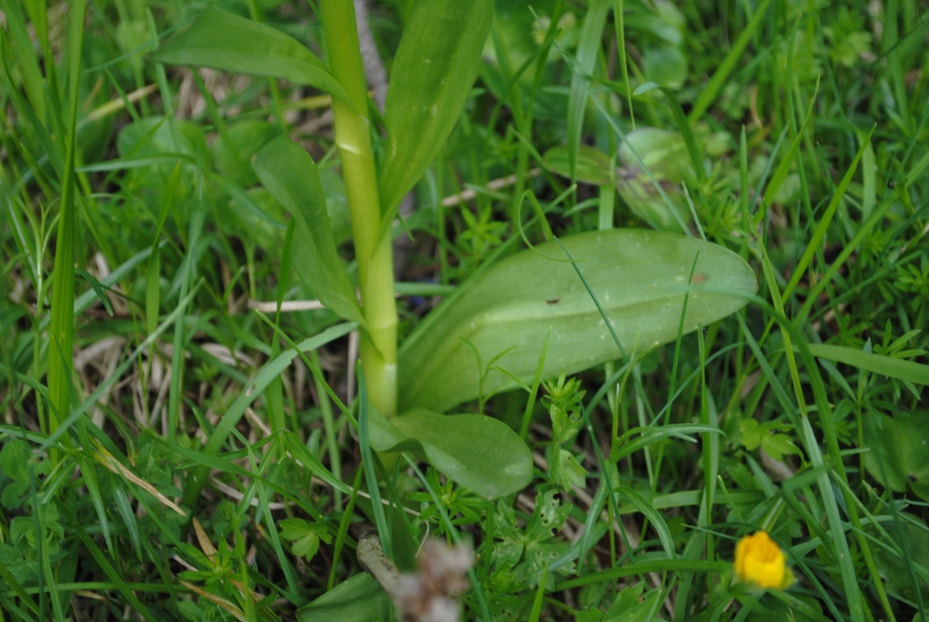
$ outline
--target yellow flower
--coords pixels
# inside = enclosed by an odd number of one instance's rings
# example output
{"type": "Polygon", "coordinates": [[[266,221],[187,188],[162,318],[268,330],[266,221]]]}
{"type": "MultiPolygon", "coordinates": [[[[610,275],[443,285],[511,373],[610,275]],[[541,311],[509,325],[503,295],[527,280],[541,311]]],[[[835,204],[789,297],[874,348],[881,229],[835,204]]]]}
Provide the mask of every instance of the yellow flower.
{"type": "Polygon", "coordinates": [[[754,584],[760,588],[781,589],[788,587],[794,580],[793,573],[786,567],[784,554],[781,550],[765,531],[758,531],[753,534],[742,538],[736,546],[735,559],[735,574],[741,581],[754,584]]]}

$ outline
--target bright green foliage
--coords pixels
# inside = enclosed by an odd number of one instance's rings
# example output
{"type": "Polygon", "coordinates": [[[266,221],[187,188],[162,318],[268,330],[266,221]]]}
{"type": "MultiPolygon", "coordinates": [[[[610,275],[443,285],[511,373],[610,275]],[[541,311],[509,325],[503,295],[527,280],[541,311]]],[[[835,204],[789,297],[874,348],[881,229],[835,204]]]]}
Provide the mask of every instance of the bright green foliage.
{"type": "Polygon", "coordinates": [[[304,621],[399,619],[389,597],[357,561],[359,529],[377,527],[384,552],[404,571],[430,569],[422,539],[436,537],[474,549],[459,617],[466,620],[735,622],[759,619],[859,622],[923,620],[929,613],[929,487],[925,394],[929,379],[929,157],[925,6],[917,0],[876,2],[607,0],[369,0],[370,45],[384,61],[386,85],[362,62],[353,1],[192,3],[99,0],[95,3],[0,0],[0,619],[4,622],[85,619],[304,621]],[[787,590],[762,592],[733,580],[733,551],[740,538],[760,529],[774,537],[798,583],[787,590]],[[379,110],[368,94],[387,86],[387,110],[379,110]]]}
{"type": "Polygon", "coordinates": [[[782,460],[784,455],[800,453],[789,435],[780,432],[789,432],[792,427],[788,424],[776,421],[760,424],[754,419],[744,419],[739,422],[739,435],[738,440],[747,450],[752,451],[760,447],[769,455],[776,460],[782,460]]]}
{"type": "Polygon", "coordinates": [[[162,63],[210,67],[225,71],[283,78],[297,84],[311,85],[344,101],[349,101],[344,89],[332,76],[319,58],[296,40],[275,28],[233,15],[212,4],[199,16],[191,27],[159,49],[152,59],[162,63]]]}
{"type": "MultiPolygon", "coordinates": [[[[620,196],[634,213],[656,229],[680,232],[680,222],[690,222],[691,214],[681,184],[692,186],[697,183],[697,175],[684,137],[678,132],[652,128],[641,127],[626,135],[618,150],[615,162],[608,155],[593,147],[581,146],[577,155],[575,177],[578,181],[604,186],[615,185],[620,196]]],[[[546,168],[566,177],[571,177],[569,153],[567,147],[554,147],[544,153],[546,168]]],[[[723,133],[711,136],[701,136],[702,151],[711,159],[725,152],[728,139],[723,133]]]]}
{"type": "Polygon", "coordinates": [[[280,521],[281,537],[291,542],[291,549],[294,555],[303,557],[307,562],[311,561],[318,551],[321,543],[332,543],[332,534],[330,530],[325,524],[317,523],[311,523],[299,518],[290,518],[280,521]]]}
{"type": "Polygon", "coordinates": [[[883,575],[888,577],[888,589],[912,601],[929,602],[929,586],[921,579],[915,579],[910,571],[916,565],[926,567],[922,560],[929,558],[929,529],[925,523],[915,521],[899,525],[892,526],[887,535],[881,534],[884,541],[891,545],[877,551],[875,555],[877,564],[883,575]]]}
{"type": "Polygon", "coordinates": [[[295,247],[294,267],[301,278],[305,280],[311,291],[328,307],[344,318],[362,324],[363,320],[354,290],[335,247],[323,190],[315,164],[305,150],[286,137],[281,136],[267,144],[254,156],[253,165],[260,180],[269,191],[296,219],[296,234],[301,242],[295,247]]]}
{"type": "Polygon", "coordinates": [[[453,2],[418,2],[412,11],[394,61],[385,107],[385,121],[387,132],[385,158],[379,178],[381,201],[385,213],[392,214],[401,199],[419,179],[438,154],[457,120],[478,71],[478,60],[491,23],[493,0],[466,0],[453,2]]]}
{"type": "Polygon", "coordinates": [[[301,622],[368,622],[372,620],[388,619],[391,614],[391,604],[387,595],[370,575],[362,572],[343,582],[299,611],[297,619],[301,622]]]}
{"type": "Polygon", "coordinates": [[[371,446],[381,452],[408,450],[420,452],[437,469],[460,484],[488,499],[493,499],[521,490],[531,481],[532,463],[530,451],[515,432],[502,422],[486,416],[469,414],[445,415],[423,409],[415,409],[389,420],[375,413],[371,416],[371,446]]]}
{"type": "Polygon", "coordinates": [[[591,292],[554,241],[505,259],[465,284],[437,310],[404,342],[400,355],[400,410],[416,407],[446,410],[465,400],[477,398],[481,389],[488,395],[517,386],[514,378],[527,383],[534,375],[544,339],[550,329],[553,334],[544,366],[543,378],[565,371],[568,375],[625,355],[638,355],[721,318],[740,308],[756,288],[755,276],[740,257],[718,246],[677,235],[639,230],[616,230],[581,234],[561,240],[591,292]],[[483,361],[500,356],[482,384],[478,362],[465,342],[480,353],[483,361]],[[622,346],[616,344],[591,295],[598,300],[622,346]]]}
{"type": "Polygon", "coordinates": [[[925,411],[917,411],[905,415],[901,413],[894,417],[885,415],[865,417],[862,425],[864,432],[864,445],[868,451],[864,459],[865,466],[870,474],[885,487],[900,492],[910,491],[924,501],[929,501],[929,414],[925,411]]]}
{"type": "MultiPolygon", "coordinates": [[[[609,155],[593,147],[581,146],[578,150],[575,163],[575,179],[581,182],[602,186],[607,186],[612,184],[615,177],[610,171],[614,164],[609,155]]],[[[571,176],[569,153],[566,147],[555,147],[546,151],[544,155],[546,168],[563,176],[567,177],[571,176]]]]}

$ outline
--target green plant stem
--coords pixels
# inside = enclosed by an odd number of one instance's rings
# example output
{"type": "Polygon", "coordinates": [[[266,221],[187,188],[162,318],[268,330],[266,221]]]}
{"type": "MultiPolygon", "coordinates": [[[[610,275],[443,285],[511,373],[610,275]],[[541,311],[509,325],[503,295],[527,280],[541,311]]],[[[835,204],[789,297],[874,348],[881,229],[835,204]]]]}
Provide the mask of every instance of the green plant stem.
{"type": "Polygon", "coordinates": [[[339,152],[350,212],[366,330],[362,330],[360,356],[368,387],[368,397],[372,405],[385,416],[393,416],[396,412],[397,342],[397,316],[394,289],[392,249],[390,235],[381,234],[383,216],[381,210],[367,112],[367,94],[353,4],[344,0],[322,0],[320,7],[331,73],[338,80],[349,96],[351,104],[334,99],[332,104],[335,127],[335,139],[339,152]]]}

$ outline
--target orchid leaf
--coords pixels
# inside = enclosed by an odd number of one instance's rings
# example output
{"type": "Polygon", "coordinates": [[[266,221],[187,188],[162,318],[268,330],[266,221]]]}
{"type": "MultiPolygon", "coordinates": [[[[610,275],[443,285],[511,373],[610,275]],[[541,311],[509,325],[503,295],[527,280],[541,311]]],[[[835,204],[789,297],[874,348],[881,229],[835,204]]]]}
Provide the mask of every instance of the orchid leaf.
{"type": "Polygon", "coordinates": [[[296,219],[296,234],[294,238],[294,265],[299,274],[323,304],[343,318],[363,325],[364,321],[352,286],[343,263],[336,250],[321,182],[313,159],[304,149],[285,136],[280,136],[263,147],[254,157],[253,166],[263,185],[296,219]]]}
{"type": "MultiPolygon", "coordinates": [[[[547,378],[562,372],[572,374],[622,356],[593,299],[575,270],[556,243],[550,242],[507,258],[465,284],[415,329],[400,351],[399,411],[416,407],[444,411],[464,401],[510,389],[532,380],[547,332],[553,331],[542,374],[547,378]],[[497,358],[490,369],[480,369],[475,351],[483,362],[497,358]]],[[[743,259],[721,246],[676,234],[642,230],[615,230],[584,233],[560,240],[596,296],[626,352],[640,354],[677,337],[680,329],[686,334],[739,310],[757,287],[755,275],[743,259]],[[686,313],[681,321],[686,298],[686,313]]]]}
{"type": "Polygon", "coordinates": [[[385,120],[388,136],[386,155],[379,182],[381,204],[388,213],[397,206],[402,198],[416,183],[440,151],[457,121],[477,74],[481,60],[481,54],[492,20],[494,3],[490,0],[420,0],[414,4],[393,63],[385,107],[385,120]]]}
{"type": "Polygon", "coordinates": [[[274,27],[237,16],[210,5],[194,22],[191,27],[162,46],[152,57],[155,61],[168,64],[209,67],[229,72],[286,79],[295,84],[310,85],[351,105],[348,96],[320,59],[297,40],[274,27]]]}
{"type": "Polygon", "coordinates": [[[414,409],[398,417],[387,419],[372,409],[370,423],[371,446],[378,452],[411,450],[421,455],[436,469],[457,483],[487,499],[494,499],[522,490],[530,483],[532,475],[532,454],[519,436],[505,423],[488,416],[473,414],[446,415],[423,409],[414,409]]]}

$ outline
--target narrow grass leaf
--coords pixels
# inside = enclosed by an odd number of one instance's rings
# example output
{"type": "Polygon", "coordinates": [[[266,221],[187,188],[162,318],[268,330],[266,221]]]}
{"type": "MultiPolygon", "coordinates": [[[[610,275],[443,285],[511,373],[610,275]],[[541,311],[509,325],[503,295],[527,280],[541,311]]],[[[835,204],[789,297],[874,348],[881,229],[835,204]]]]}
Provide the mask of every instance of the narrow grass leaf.
{"type": "Polygon", "coordinates": [[[122,570],[115,565],[97,545],[84,528],[67,504],[61,503],[55,505],[70,528],[68,532],[77,536],[103,572],[132,607],[136,614],[151,622],[155,622],[156,619],[150,611],[136,596],[133,590],[122,576],[122,570]]]}
{"type": "MultiPolygon", "coordinates": [[[[215,454],[222,446],[245,412],[246,408],[261,395],[273,378],[281,374],[298,354],[294,349],[283,352],[260,368],[255,376],[241,392],[237,398],[226,411],[216,428],[212,433],[206,445],[206,452],[215,454]]],[[[320,334],[305,340],[298,345],[300,351],[313,350],[345,335],[357,327],[352,323],[342,323],[328,328],[320,334]]]]}
{"type": "MultiPolygon", "coordinates": [[[[356,324],[344,323],[327,328],[318,335],[307,339],[298,344],[298,350],[286,350],[263,366],[230,406],[210,436],[204,448],[206,454],[215,456],[220,450],[251,403],[261,395],[274,378],[280,375],[302,351],[315,349],[347,334],[356,328],[356,324]]],[[[209,473],[209,467],[200,467],[193,473],[184,495],[184,503],[191,508],[196,507],[201,492],[209,473]]]]}
{"type": "MultiPolygon", "coordinates": [[[[13,594],[17,595],[24,606],[37,615],[40,613],[38,605],[35,604],[33,597],[29,595],[9,569],[6,564],[0,564],[0,577],[13,594]]],[[[25,619],[29,619],[27,616],[21,616],[25,619]]]]}
{"type": "Polygon", "coordinates": [[[547,582],[548,572],[548,565],[547,563],[540,578],[533,601],[533,605],[528,618],[529,622],[539,622],[541,615],[546,591],[545,587],[547,582]]]}
{"type": "Polygon", "coordinates": [[[104,502],[100,487],[93,464],[90,460],[86,459],[79,460],[81,474],[88,493],[95,509],[99,520],[100,529],[107,547],[113,553],[113,541],[111,535],[110,523],[107,517],[106,508],[107,504],[104,502]]]}
{"type": "MultiPolygon", "coordinates": [[[[806,399],[792,345],[796,343],[798,352],[805,363],[809,385],[812,389],[823,438],[831,461],[831,469],[843,483],[847,484],[848,480],[837,436],[831,407],[818,365],[799,332],[786,317],[780,290],[774,276],[774,268],[763,242],[760,238],[758,243],[762,253],[762,264],[772,300],[773,306],[764,301],[758,301],[781,327],[786,351],[786,360],[800,412],[798,428],[804,449],[814,468],[823,470],[816,480],[825,515],[831,534],[824,542],[828,542],[830,553],[838,567],[853,622],[865,621],[864,595],[859,584],[849,545],[839,511],[839,503],[827,472],[819,440],[814,432],[807,413],[806,399]]],[[[850,521],[873,580],[879,582],[869,546],[861,532],[857,509],[852,500],[843,497],[850,521]]],[[[842,182],[850,181],[849,173],[842,182]]]]}
{"type": "MultiPolygon", "coordinates": [[[[816,93],[811,97],[807,113],[803,122],[796,135],[791,142],[786,153],[773,174],[763,196],[763,202],[766,207],[773,204],[776,196],[787,176],[793,166],[799,148],[811,120],[816,100],[816,93]]],[[[760,222],[763,212],[759,211],[755,221],[756,227],[760,222]]],[[[772,157],[777,152],[773,151],[772,157]]]]}
{"type": "Polygon", "coordinates": [[[351,489],[329,471],[316,456],[311,453],[300,439],[292,432],[285,430],[278,433],[283,436],[287,450],[294,459],[300,462],[302,466],[318,477],[324,482],[339,491],[347,494],[351,494],[351,489]]]}
{"type": "Polygon", "coordinates": [[[861,210],[863,219],[867,220],[870,216],[877,202],[877,190],[876,192],[878,167],[877,160],[872,143],[867,139],[863,131],[857,130],[856,136],[860,142],[866,144],[865,150],[862,157],[862,203],[861,210]]]}
{"type": "Polygon", "coordinates": [[[206,202],[202,199],[191,212],[188,227],[187,251],[178,272],[180,283],[179,296],[181,300],[176,309],[179,315],[174,325],[173,346],[171,366],[172,371],[169,384],[167,436],[173,440],[179,429],[183,380],[186,363],[185,345],[188,340],[186,323],[187,309],[187,294],[191,286],[197,266],[197,259],[200,236],[203,231],[206,214],[206,202]]]}
{"type": "Polygon", "coordinates": [[[666,523],[661,515],[651,503],[635,490],[631,488],[623,486],[619,486],[616,491],[619,495],[624,498],[634,507],[647,518],[658,534],[663,548],[667,556],[673,559],[675,556],[675,549],[672,535],[666,523]]]}
{"type": "Polygon", "coordinates": [[[680,103],[674,91],[668,87],[664,86],[657,87],[664,95],[667,100],[676,124],[685,142],[697,178],[700,182],[704,182],[707,176],[703,161],[703,157],[696,139],[687,118],[684,113],[680,103]]]}
{"type": "Polygon", "coordinates": [[[165,187],[158,216],[150,254],[147,273],[145,305],[146,319],[146,328],[148,333],[154,332],[157,326],[160,304],[160,238],[163,227],[170,209],[173,205],[174,196],[181,170],[181,162],[179,161],[172,172],[165,187]]]}
{"type": "Polygon", "coordinates": [[[816,227],[804,252],[793,271],[790,281],[784,289],[783,297],[788,299],[805,273],[812,260],[813,256],[825,237],[828,228],[839,205],[844,199],[845,194],[868,144],[875,128],[873,126],[859,149],[838,186],[830,202],[823,213],[816,227]]]}
{"type": "Polygon", "coordinates": [[[691,123],[698,121],[720,94],[726,81],[738,62],[742,59],[746,47],[761,25],[771,3],[771,0],[763,0],[746,26],[730,49],[728,54],[719,66],[707,85],[701,91],[689,113],[688,118],[691,123]]]}
{"type": "MultiPolygon", "coordinates": [[[[172,451],[185,458],[194,468],[203,467],[207,472],[214,470],[236,476],[245,480],[256,478],[256,474],[238,465],[232,461],[242,458],[243,452],[231,452],[214,456],[201,451],[186,448],[177,445],[169,446],[159,439],[155,439],[172,451]]],[[[316,520],[320,520],[322,516],[311,500],[302,496],[295,496],[286,488],[280,486],[271,480],[263,480],[263,484],[291,503],[300,508],[316,520]]],[[[193,507],[186,500],[182,503],[188,507],[193,507]]],[[[189,465],[185,463],[185,467],[189,465]]]]}
{"type": "Polygon", "coordinates": [[[33,51],[33,45],[25,18],[22,12],[23,4],[14,0],[4,0],[1,4],[5,17],[5,25],[3,37],[9,36],[10,48],[10,60],[16,60],[26,95],[38,119],[46,121],[46,112],[43,85],[45,78],[41,71],[38,60],[38,56],[33,51]]]}
{"type": "Polygon", "coordinates": [[[806,343],[813,356],[841,363],[877,374],[920,385],[929,385],[929,365],[873,353],[849,347],[820,344],[806,343]]]}
{"type": "MultiPolygon", "coordinates": [[[[37,451],[41,453],[54,445],[58,440],[85,412],[98,403],[102,395],[112,387],[126,372],[138,356],[154,342],[175,320],[179,314],[178,310],[174,310],[158,328],[155,333],[150,334],[116,369],[113,374],[101,383],[81,404],[71,411],[67,419],[63,421],[61,425],[56,432],[49,434],[37,451]]],[[[195,287],[184,302],[188,301],[196,292],[199,287],[195,287]]]]}
{"type": "Polygon", "coordinates": [[[371,421],[379,419],[376,409],[371,408],[367,396],[367,389],[363,369],[360,364],[357,366],[359,387],[358,424],[359,446],[364,474],[371,502],[371,508],[381,547],[388,559],[393,559],[391,534],[381,497],[378,479],[378,469],[379,463],[375,463],[376,458],[372,450],[372,430],[371,421]]]}
{"type": "Polygon", "coordinates": [[[117,486],[113,488],[113,494],[116,507],[122,519],[127,531],[132,546],[141,561],[141,549],[139,525],[127,494],[122,487],[117,486]]]}
{"type": "Polygon", "coordinates": [[[893,195],[886,197],[881,203],[859,227],[852,238],[844,244],[840,253],[823,273],[818,278],[806,294],[806,299],[794,318],[794,322],[799,325],[806,321],[810,313],[816,306],[822,292],[833,284],[835,276],[841,269],[871,237],[873,229],[883,221],[884,215],[898,204],[893,195]]]}
{"type": "MultiPolygon", "coordinates": [[[[270,501],[267,487],[257,479],[253,479],[250,485],[257,492],[259,515],[264,517],[267,530],[267,536],[270,542],[286,581],[290,598],[298,598],[299,591],[295,574],[289,559],[283,550],[280,534],[270,507],[270,501]]],[[[257,459],[252,447],[246,443],[245,447],[248,453],[250,466],[253,471],[257,471],[262,478],[266,478],[268,469],[272,463],[262,458],[260,470],[256,469],[257,459]]],[[[249,599],[245,598],[247,608],[252,609],[249,605],[249,599]]],[[[252,494],[247,489],[246,494],[252,494]]]]}
{"type": "Polygon", "coordinates": [[[83,19],[86,3],[81,0],[72,5],[72,26],[69,39],[69,52],[77,54],[77,58],[69,57],[69,112],[70,116],[69,133],[66,139],[66,151],[64,173],[62,181],[61,210],[59,217],[52,282],[51,314],[48,357],[48,383],[51,402],[46,431],[52,432],[56,431],[62,419],[66,417],[70,406],[70,383],[73,366],[72,346],[74,326],[74,272],[75,244],[77,235],[75,165],[78,89],[82,28],[74,27],[76,15],[83,19]]]}
{"type": "Polygon", "coordinates": [[[667,424],[659,427],[647,428],[634,428],[626,432],[615,443],[610,455],[610,462],[617,462],[630,455],[662,439],[673,437],[695,443],[696,439],[689,436],[695,434],[723,434],[722,430],[716,427],[700,424],[667,424]],[[640,435],[634,440],[627,440],[635,435],[640,435]]]}
{"type": "MultiPolygon", "coordinates": [[[[610,0],[592,0],[581,28],[580,39],[576,57],[577,71],[588,77],[592,72],[600,49],[601,36],[611,4],[610,0]]],[[[588,89],[585,79],[575,73],[572,78],[568,102],[567,119],[567,145],[571,180],[575,179],[576,165],[588,95],[588,89]]]]}
{"type": "Polygon", "coordinates": [[[659,559],[652,558],[638,561],[596,573],[592,573],[583,577],[567,580],[556,584],[554,592],[597,584],[607,581],[613,581],[626,577],[651,573],[676,572],[706,573],[719,574],[731,569],[732,563],[724,561],[711,561],[684,559],[659,559]]]}
{"type": "Polygon", "coordinates": [[[86,281],[91,286],[91,290],[95,295],[97,300],[99,300],[110,317],[114,316],[114,312],[111,304],[106,294],[106,289],[96,277],[85,270],[81,269],[76,269],[76,274],[86,281]]]}
{"type": "MultiPolygon", "coordinates": [[[[279,325],[281,317],[281,307],[290,284],[291,254],[296,219],[291,219],[288,223],[283,244],[276,298],[276,306],[274,322],[279,325]]],[[[266,394],[269,421],[272,431],[286,430],[286,423],[284,407],[284,393],[283,380],[278,376],[270,384],[266,394]]],[[[275,358],[279,354],[281,346],[281,339],[273,338],[271,345],[271,357],[275,358]]]]}
{"type": "Polygon", "coordinates": [[[859,622],[865,619],[862,603],[862,597],[853,561],[839,512],[839,506],[829,476],[824,467],[825,463],[815,434],[807,417],[801,417],[801,437],[811,463],[815,469],[822,469],[817,480],[829,527],[830,554],[838,567],[853,622],[859,622]]]}
{"type": "Polygon", "coordinates": [[[385,120],[388,136],[384,163],[379,176],[380,201],[384,212],[389,215],[419,179],[440,151],[457,120],[473,84],[481,61],[481,53],[491,25],[493,13],[493,0],[421,0],[413,6],[391,69],[391,78],[385,105],[385,120]]]}

